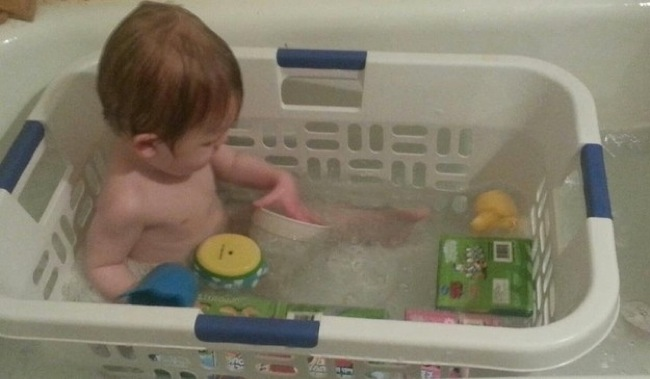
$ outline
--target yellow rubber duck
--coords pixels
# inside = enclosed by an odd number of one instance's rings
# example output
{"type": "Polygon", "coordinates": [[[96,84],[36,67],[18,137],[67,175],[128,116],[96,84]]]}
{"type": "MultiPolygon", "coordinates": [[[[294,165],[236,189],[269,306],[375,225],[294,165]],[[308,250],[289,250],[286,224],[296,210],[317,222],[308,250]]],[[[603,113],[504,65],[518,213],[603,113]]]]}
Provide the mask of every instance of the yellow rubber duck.
{"type": "Polygon", "coordinates": [[[500,190],[492,190],[480,194],[475,200],[474,205],[475,216],[470,225],[474,232],[480,233],[498,230],[511,232],[515,230],[518,224],[518,210],[511,196],[500,190]]]}

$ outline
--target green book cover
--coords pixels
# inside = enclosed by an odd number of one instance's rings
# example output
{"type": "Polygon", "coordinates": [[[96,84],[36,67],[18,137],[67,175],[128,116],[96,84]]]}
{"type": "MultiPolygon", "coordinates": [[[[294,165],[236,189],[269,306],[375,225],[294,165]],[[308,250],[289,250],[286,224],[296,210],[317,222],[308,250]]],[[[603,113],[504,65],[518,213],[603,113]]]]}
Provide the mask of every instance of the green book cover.
{"type": "Polygon", "coordinates": [[[531,273],[531,258],[532,241],[528,239],[486,238],[444,236],[440,242],[438,265],[436,306],[440,309],[469,312],[489,313],[491,314],[528,317],[533,314],[534,292],[531,273]]]}
{"type": "Polygon", "coordinates": [[[382,309],[358,307],[325,305],[299,304],[292,304],[234,292],[232,293],[208,294],[201,293],[197,298],[203,313],[213,315],[289,319],[312,320],[319,320],[321,315],[327,315],[358,318],[383,319],[388,317],[387,312],[382,309]]]}
{"type": "Polygon", "coordinates": [[[277,302],[258,297],[244,295],[234,292],[230,294],[199,294],[198,301],[202,310],[205,314],[225,316],[259,317],[260,318],[273,318],[276,314],[278,306],[277,302]]]}

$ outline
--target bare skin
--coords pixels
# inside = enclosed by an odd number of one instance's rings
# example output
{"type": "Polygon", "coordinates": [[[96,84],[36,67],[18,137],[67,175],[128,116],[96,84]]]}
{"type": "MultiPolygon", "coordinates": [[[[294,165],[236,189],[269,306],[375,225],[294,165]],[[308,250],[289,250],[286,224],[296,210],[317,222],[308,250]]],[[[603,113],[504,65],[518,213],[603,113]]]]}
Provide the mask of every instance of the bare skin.
{"type": "Polygon", "coordinates": [[[86,273],[92,285],[107,300],[114,301],[137,284],[138,280],[126,265],[129,260],[153,264],[168,262],[188,263],[196,246],[210,235],[224,231],[227,226],[227,218],[216,190],[220,180],[269,192],[254,205],[279,207],[290,217],[311,222],[314,218],[301,203],[291,175],[251,156],[240,154],[224,144],[225,134],[208,129],[190,133],[175,145],[173,151],[153,134],[117,138],[104,185],[96,205],[96,210],[88,232],[85,260],[86,273]]]}

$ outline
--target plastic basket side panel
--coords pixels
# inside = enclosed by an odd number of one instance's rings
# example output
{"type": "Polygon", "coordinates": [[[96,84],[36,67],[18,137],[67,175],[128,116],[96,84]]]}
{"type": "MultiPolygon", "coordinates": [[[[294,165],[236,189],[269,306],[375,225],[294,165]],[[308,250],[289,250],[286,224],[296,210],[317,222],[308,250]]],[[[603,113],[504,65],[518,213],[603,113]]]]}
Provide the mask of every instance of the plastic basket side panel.
{"type": "Polygon", "coordinates": [[[0,226],[3,231],[0,241],[0,247],[3,263],[0,267],[0,288],[3,296],[16,297],[41,298],[37,285],[45,274],[45,265],[39,264],[41,254],[45,254],[45,234],[39,226],[25,211],[15,198],[6,192],[0,191],[0,226]],[[42,266],[42,271],[37,269],[42,266]]]}
{"type": "Polygon", "coordinates": [[[371,53],[362,78],[363,103],[358,109],[346,110],[336,107],[293,107],[284,105],[278,93],[286,74],[269,59],[254,59],[242,63],[245,78],[254,93],[247,98],[251,106],[245,105],[239,127],[232,131],[231,140],[236,145],[300,173],[307,173],[312,178],[328,178],[352,180],[382,180],[413,187],[426,187],[458,191],[466,188],[468,179],[479,173],[491,158],[501,150],[514,133],[520,132],[538,110],[535,105],[543,88],[539,78],[524,71],[508,70],[497,66],[469,64],[446,59],[434,59],[429,56],[371,53]],[[265,73],[278,80],[261,80],[265,73]],[[523,92],[520,88],[534,88],[523,92]]]}
{"type": "Polygon", "coordinates": [[[365,116],[380,115],[380,119],[408,122],[429,122],[434,119],[436,123],[448,125],[482,125],[497,128],[520,128],[536,111],[535,104],[543,87],[539,83],[539,78],[513,66],[507,57],[496,57],[490,61],[481,61],[475,57],[435,55],[391,54],[374,52],[369,54],[364,85],[364,108],[365,116]]]}
{"type": "MultiPolygon", "coordinates": [[[[417,379],[427,368],[417,364],[373,362],[340,358],[327,358],[323,356],[297,354],[293,352],[274,353],[248,352],[225,348],[183,349],[160,346],[136,346],[43,341],[34,349],[32,357],[42,363],[55,361],[88,372],[94,372],[112,377],[137,378],[165,377],[172,378],[226,378],[257,379],[273,377],[315,378],[324,379],[386,376],[417,379]]],[[[444,372],[452,372],[452,367],[437,367],[444,372]]]]}
{"type": "MultiPolygon", "coordinates": [[[[96,77],[94,71],[82,71],[68,76],[63,79],[64,83],[59,84],[59,90],[52,93],[46,92],[43,96],[49,96],[48,102],[52,105],[51,113],[47,117],[47,126],[56,141],[58,148],[75,169],[75,174],[82,167],[95,149],[98,141],[105,139],[108,128],[103,119],[101,108],[95,88],[96,77]]],[[[107,145],[111,140],[106,140],[107,145]]]]}

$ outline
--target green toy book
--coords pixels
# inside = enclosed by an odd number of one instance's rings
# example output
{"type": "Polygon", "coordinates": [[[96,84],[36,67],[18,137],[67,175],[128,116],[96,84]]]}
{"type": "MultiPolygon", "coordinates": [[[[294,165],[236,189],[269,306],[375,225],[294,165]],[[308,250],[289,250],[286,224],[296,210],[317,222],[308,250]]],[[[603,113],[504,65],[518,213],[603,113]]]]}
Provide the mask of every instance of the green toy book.
{"type": "Polygon", "coordinates": [[[234,293],[206,294],[202,293],[197,297],[202,311],[206,314],[225,316],[234,316],[289,319],[312,320],[319,320],[322,315],[326,315],[357,318],[384,319],[389,316],[384,309],[343,306],[300,304],[287,303],[233,292],[234,293]]]}
{"type": "Polygon", "coordinates": [[[534,289],[531,273],[531,262],[530,255],[533,241],[527,239],[485,238],[444,236],[440,242],[438,265],[436,308],[456,311],[486,313],[500,315],[530,317],[533,313],[534,289]]]}

